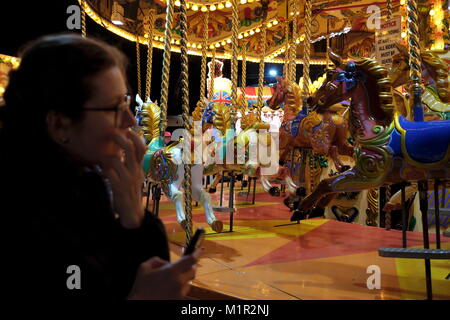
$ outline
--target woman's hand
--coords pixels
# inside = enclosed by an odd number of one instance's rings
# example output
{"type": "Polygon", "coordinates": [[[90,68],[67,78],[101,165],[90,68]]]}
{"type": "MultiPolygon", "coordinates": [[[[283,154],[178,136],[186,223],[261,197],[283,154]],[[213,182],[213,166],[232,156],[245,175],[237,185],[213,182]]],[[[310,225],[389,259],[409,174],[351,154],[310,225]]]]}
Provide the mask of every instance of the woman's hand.
{"type": "Polygon", "coordinates": [[[113,200],[114,210],[118,213],[121,225],[125,228],[132,229],[140,227],[144,216],[144,211],[142,205],[142,196],[141,192],[144,175],[141,163],[144,155],[146,151],[146,147],[138,135],[131,131],[126,131],[125,136],[118,133],[114,134],[112,138],[124,152],[123,160],[117,156],[109,157],[103,160],[101,164],[104,174],[110,181],[113,193],[113,200]]]}
{"type": "Polygon", "coordinates": [[[128,298],[134,300],[171,300],[184,298],[189,291],[190,287],[190,281],[195,278],[195,269],[197,260],[200,254],[198,249],[191,255],[185,256],[173,263],[166,262],[158,257],[154,257],[146,261],[139,266],[134,284],[128,298]]]}

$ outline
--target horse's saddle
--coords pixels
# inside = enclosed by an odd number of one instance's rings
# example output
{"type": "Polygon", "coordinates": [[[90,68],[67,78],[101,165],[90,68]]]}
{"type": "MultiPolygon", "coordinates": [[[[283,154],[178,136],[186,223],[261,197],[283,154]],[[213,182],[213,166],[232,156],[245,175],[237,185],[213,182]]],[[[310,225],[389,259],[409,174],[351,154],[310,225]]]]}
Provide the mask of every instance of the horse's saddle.
{"type": "Polygon", "coordinates": [[[410,160],[423,164],[432,164],[443,161],[449,161],[450,157],[450,121],[425,121],[419,122],[409,121],[400,115],[395,120],[395,127],[390,145],[399,153],[403,154],[407,161],[410,160]]]}

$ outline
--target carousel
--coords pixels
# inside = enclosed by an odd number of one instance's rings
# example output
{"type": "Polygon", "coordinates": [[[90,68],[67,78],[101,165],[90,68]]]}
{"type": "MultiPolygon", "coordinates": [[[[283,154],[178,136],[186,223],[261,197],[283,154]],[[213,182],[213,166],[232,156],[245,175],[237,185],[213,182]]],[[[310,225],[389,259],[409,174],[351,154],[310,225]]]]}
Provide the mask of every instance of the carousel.
{"type": "MultiPolygon", "coordinates": [[[[450,299],[450,77],[449,0],[333,0],[232,0],[102,1],[80,0],[82,36],[89,37],[88,19],[136,44],[137,85],[135,102],[136,129],[149,146],[142,165],[147,178],[142,190],[142,204],[162,220],[169,236],[172,258],[176,261],[198,227],[205,228],[204,249],[190,295],[194,299],[316,300],[321,299],[450,299]],[[179,73],[183,128],[169,128],[168,114],[174,102],[169,80],[170,73],[179,73]],[[200,73],[195,78],[200,84],[199,100],[190,102],[189,58],[201,56],[200,73]],[[268,63],[279,64],[283,71],[275,85],[268,86],[265,80],[268,63]],[[250,63],[258,67],[258,86],[247,86],[250,63]],[[172,54],[180,54],[181,70],[170,69],[172,54]],[[163,70],[160,82],[151,81],[154,68],[163,70]],[[154,50],[163,50],[162,63],[153,60],[154,50]],[[313,75],[311,67],[320,68],[320,74],[313,75]],[[142,65],[141,55],[146,55],[146,65],[142,65]]],[[[5,86],[7,70],[19,63],[15,57],[0,56],[0,85],[5,86]]]]}

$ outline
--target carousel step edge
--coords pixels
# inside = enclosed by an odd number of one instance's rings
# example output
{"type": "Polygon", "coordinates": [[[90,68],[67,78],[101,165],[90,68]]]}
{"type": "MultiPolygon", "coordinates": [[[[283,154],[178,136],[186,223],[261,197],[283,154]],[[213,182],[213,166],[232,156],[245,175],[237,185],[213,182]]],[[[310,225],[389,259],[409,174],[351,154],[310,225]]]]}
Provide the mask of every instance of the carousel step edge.
{"type": "Polygon", "coordinates": [[[431,249],[409,248],[379,248],[379,255],[382,257],[400,258],[421,259],[450,259],[450,250],[438,249],[431,249]]]}

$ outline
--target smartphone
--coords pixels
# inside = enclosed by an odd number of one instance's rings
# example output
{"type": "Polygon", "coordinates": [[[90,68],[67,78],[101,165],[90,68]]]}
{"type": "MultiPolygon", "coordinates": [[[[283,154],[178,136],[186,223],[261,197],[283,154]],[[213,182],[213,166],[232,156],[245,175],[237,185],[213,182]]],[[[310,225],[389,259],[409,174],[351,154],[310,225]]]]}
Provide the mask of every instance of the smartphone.
{"type": "Polygon", "coordinates": [[[201,227],[197,229],[193,237],[186,248],[184,252],[184,255],[188,255],[193,253],[195,250],[195,249],[200,247],[204,240],[205,234],[205,230],[201,227]]]}

